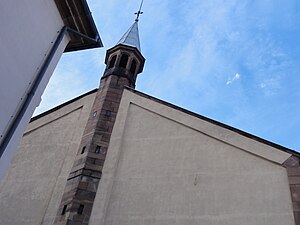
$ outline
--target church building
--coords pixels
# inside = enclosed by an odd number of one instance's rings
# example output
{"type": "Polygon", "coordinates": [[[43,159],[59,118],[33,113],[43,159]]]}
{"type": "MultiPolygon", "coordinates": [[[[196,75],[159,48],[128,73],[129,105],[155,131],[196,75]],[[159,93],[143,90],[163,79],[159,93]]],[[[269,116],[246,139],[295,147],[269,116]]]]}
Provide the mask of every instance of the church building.
{"type": "Polygon", "coordinates": [[[108,50],[105,59],[106,68],[101,79],[99,88],[71,100],[31,119],[9,169],[0,184],[0,224],[9,225],[201,225],[300,225],[300,169],[299,164],[300,154],[290,149],[283,147],[224,124],[202,116],[145,94],[134,89],[137,77],[143,70],[145,59],[141,52],[137,19],[116,45],[108,50]]]}

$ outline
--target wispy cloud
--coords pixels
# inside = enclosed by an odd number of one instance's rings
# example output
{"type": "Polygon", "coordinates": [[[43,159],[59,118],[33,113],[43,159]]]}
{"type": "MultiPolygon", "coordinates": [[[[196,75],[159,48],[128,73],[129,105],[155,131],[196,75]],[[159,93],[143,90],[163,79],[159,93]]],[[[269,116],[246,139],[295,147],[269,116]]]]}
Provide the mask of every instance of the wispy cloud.
{"type": "Polygon", "coordinates": [[[226,85],[229,85],[236,81],[240,79],[240,77],[241,77],[239,73],[236,73],[234,77],[230,78],[229,77],[226,83],[226,85]]]}
{"type": "Polygon", "coordinates": [[[272,78],[266,79],[262,81],[259,85],[259,86],[263,92],[265,96],[269,97],[275,95],[280,89],[280,79],[278,77],[274,77],[272,78]]]}

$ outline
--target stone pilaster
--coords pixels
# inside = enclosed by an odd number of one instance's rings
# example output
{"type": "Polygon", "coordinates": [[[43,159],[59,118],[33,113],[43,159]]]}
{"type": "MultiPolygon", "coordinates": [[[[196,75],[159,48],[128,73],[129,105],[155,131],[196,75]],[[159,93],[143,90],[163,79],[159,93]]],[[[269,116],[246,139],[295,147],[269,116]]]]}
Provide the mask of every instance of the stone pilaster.
{"type": "Polygon", "coordinates": [[[90,116],[86,125],[78,152],[72,168],[70,172],[60,206],[56,217],[55,224],[60,225],[75,225],[79,224],[83,225],[87,225],[88,223],[99,182],[101,178],[102,170],[113,127],[116,117],[124,86],[129,86],[129,82],[126,78],[113,75],[105,77],[101,80],[100,87],[95,99],[90,116]]]}
{"type": "Polygon", "coordinates": [[[137,75],[142,72],[145,59],[136,47],[129,46],[125,44],[119,44],[108,50],[105,61],[107,65],[106,69],[101,80],[99,89],[96,95],[81,141],[78,151],[71,170],[69,174],[62,199],[54,223],[56,225],[86,225],[88,224],[97,190],[100,181],[108,147],[109,146],[110,138],[120,103],[124,87],[127,86],[134,88],[137,75]]]}
{"type": "Polygon", "coordinates": [[[300,171],[299,158],[295,156],[291,156],[288,160],[287,159],[283,165],[286,168],[288,176],[292,202],[293,206],[294,217],[295,221],[295,225],[300,225],[300,171]]]}

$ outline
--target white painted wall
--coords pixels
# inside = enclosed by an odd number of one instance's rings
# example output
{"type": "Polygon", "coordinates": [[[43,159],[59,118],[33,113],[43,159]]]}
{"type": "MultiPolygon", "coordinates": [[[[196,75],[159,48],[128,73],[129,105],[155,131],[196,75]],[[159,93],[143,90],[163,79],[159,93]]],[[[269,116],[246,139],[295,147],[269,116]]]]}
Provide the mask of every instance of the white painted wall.
{"type": "MultiPolygon", "coordinates": [[[[12,1],[0,1],[0,26],[1,30],[0,35],[0,93],[0,143],[12,120],[15,116],[26,95],[38,73],[57,37],[58,33],[64,25],[54,1],[44,0],[16,0],[12,1]]],[[[8,166],[23,133],[35,109],[40,102],[42,94],[51,76],[53,71],[69,40],[68,36],[65,36],[50,65],[25,115],[4,154],[0,160],[0,179],[8,166]]]]}
{"type": "Polygon", "coordinates": [[[113,131],[104,166],[102,178],[99,185],[91,216],[90,225],[106,225],[111,224],[134,225],[194,225],[198,224],[213,225],[283,225],[294,225],[294,221],[291,197],[286,169],[280,165],[284,161],[291,155],[289,154],[226,129],[194,117],[182,112],[127,91],[124,91],[116,122],[113,131]]]}
{"type": "Polygon", "coordinates": [[[95,93],[93,93],[65,106],[62,108],[32,122],[28,125],[21,142],[8,170],[0,183],[0,201],[3,206],[0,211],[0,225],[52,225],[54,221],[64,190],[65,185],[79,147],[80,141],[95,97],[95,93]]]}

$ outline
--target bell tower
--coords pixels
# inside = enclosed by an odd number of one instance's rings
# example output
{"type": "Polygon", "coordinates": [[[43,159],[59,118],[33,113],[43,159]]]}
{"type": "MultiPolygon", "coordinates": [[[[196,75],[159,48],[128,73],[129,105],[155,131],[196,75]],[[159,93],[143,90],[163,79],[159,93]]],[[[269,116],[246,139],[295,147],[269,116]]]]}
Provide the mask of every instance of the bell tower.
{"type": "Polygon", "coordinates": [[[124,86],[128,86],[134,88],[137,76],[143,69],[145,60],[141,53],[138,28],[138,17],[141,13],[139,10],[137,18],[133,24],[116,45],[107,51],[105,60],[106,68],[100,82],[100,86],[95,98],[78,150],[72,167],[69,174],[64,191],[57,213],[54,224],[57,225],[88,225],[91,212],[99,183],[101,179],[102,171],[108,148],[112,131],[121,99],[124,86]]]}
{"type": "Polygon", "coordinates": [[[138,21],[135,21],[134,23],[124,35],[117,44],[117,45],[107,51],[105,62],[107,66],[104,72],[102,79],[112,75],[127,78],[128,82],[128,86],[135,88],[136,75],[142,72],[145,60],[141,53],[140,46],[138,31],[138,21]]]}

